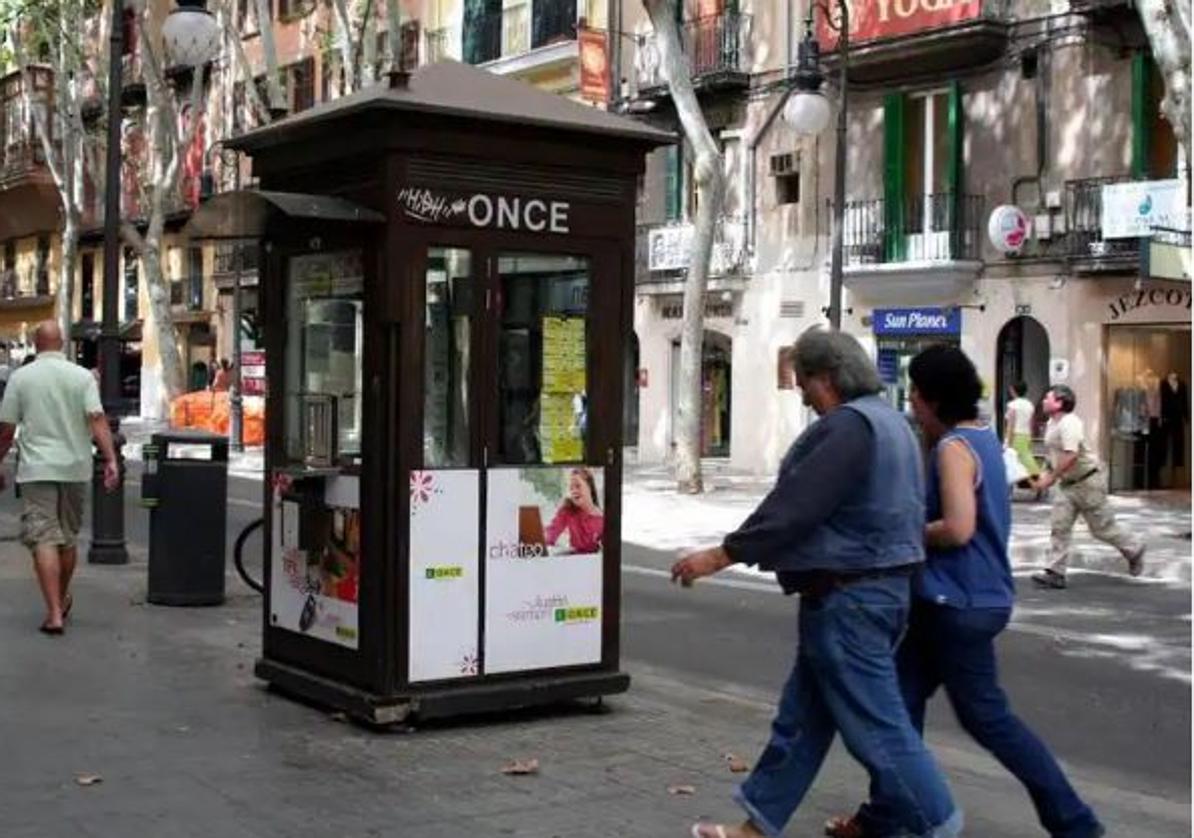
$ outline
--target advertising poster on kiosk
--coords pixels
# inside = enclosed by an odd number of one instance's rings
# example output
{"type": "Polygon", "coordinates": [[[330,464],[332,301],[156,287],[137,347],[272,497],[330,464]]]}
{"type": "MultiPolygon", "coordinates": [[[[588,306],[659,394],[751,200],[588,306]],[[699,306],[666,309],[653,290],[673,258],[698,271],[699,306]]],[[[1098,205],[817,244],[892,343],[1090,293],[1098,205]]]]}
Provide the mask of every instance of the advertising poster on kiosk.
{"type": "Polygon", "coordinates": [[[274,481],[272,509],[271,625],[352,649],[358,648],[358,589],[360,574],[361,546],[359,479],[355,477],[337,477],[326,480],[322,499],[292,493],[290,482],[284,475],[274,481]]]}
{"type": "Polygon", "coordinates": [[[410,475],[410,554],[409,679],[411,683],[467,677],[479,675],[478,644],[479,610],[479,472],[475,470],[412,471],[410,475]]]}
{"type": "Polygon", "coordinates": [[[488,473],[486,538],[485,623],[484,672],[490,674],[599,663],[601,659],[603,580],[602,563],[604,475],[601,469],[579,466],[491,469],[488,473]]]}

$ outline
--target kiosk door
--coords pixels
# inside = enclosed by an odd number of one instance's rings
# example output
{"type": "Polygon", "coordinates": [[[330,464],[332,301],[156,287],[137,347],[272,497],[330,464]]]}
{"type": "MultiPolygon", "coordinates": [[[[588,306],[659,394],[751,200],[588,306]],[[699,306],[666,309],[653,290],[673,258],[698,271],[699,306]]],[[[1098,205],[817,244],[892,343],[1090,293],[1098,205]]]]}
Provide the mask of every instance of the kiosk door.
{"type": "Polygon", "coordinates": [[[597,376],[610,376],[615,390],[621,385],[615,358],[595,351],[595,336],[605,319],[592,308],[595,266],[614,262],[593,251],[562,253],[432,246],[427,249],[424,339],[423,469],[411,473],[409,676],[411,682],[599,665],[602,661],[605,608],[604,549],[608,531],[605,514],[604,434],[593,410],[597,376]],[[445,638],[444,613],[453,615],[445,638]]]}

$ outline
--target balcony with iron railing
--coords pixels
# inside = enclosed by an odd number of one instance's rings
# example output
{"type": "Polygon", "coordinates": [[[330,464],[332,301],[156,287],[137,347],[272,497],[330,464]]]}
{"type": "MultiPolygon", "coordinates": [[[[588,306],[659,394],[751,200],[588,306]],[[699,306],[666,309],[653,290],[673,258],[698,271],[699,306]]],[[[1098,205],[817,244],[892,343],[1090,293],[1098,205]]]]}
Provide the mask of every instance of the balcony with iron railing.
{"type": "Polygon", "coordinates": [[[5,310],[40,307],[50,302],[52,292],[48,269],[43,267],[27,270],[23,278],[16,269],[0,270],[0,310],[5,310]]]}
{"type": "Polygon", "coordinates": [[[921,304],[962,294],[974,284],[980,272],[985,221],[983,196],[949,193],[910,196],[894,202],[883,199],[846,202],[842,229],[844,282],[854,292],[877,303],[921,304]]]}
{"type": "Polygon", "coordinates": [[[510,73],[541,68],[552,63],[577,60],[577,0],[528,0],[515,5],[471,15],[466,8],[462,31],[462,54],[465,62],[485,66],[493,72],[510,73]]]}
{"type": "Polygon", "coordinates": [[[844,265],[856,267],[889,263],[967,261],[981,259],[983,196],[938,193],[911,197],[894,204],[883,199],[847,202],[844,215],[843,232],[844,265]]]}
{"type": "Polygon", "coordinates": [[[34,88],[29,104],[24,97],[25,77],[18,71],[0,79],[0,190],[8,188],[37,175],[49,176],[45,163],[44,151],[36,125],[38,114],[45,120],[51,142],[56,142],[57,133],[52,106],[53,73],[49,68],[32,66],[28,70],[28,77],[34,88]]]}
{"type": "MultiPolygon", "coordinates": [[[[691,77],[697,90],[740,90],[749,85],[749,70],[748,47],[750,35],[751,16],[734,11],[728,11],[686,22],[681,25],[681,44],[690,69],[691,77]]],[[[647,98],[666,95],[666,82],[662,73],[658,43],[655,35],[651,34],[640,40],[636,52],[634,74],[637,96],[647,98]]]]}
{"type": "Polygon", "coordinates": [[[1082,179],[1066,182],[1064,186],[1066,226],[1067,254],[1077,272],[1094,273],[1135,268],[1140,258],[1140,238],[1123,238],[1105,239],[1103,233],[1103,188],[1111,184],[1130,182],[1132,178],[1125,175],[1082,179]]]}

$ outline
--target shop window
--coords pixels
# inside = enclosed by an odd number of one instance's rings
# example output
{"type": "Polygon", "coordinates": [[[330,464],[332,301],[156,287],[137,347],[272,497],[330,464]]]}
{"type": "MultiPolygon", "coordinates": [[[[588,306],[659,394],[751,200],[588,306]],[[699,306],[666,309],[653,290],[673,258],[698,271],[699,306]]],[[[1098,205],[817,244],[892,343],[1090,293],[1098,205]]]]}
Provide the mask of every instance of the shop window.
{"type": "Polygon", "coordinates": [[[500,255],[498,261],[502,306],[498,367],[499,411],[499,462],[516,464],[581,462],[584,458],[588,423],[587,319],[590,278],[589,260],[577,257],[520,253],[500,255]]]}
{"type": "Polygon", "coordinates": [[[133,321],[139,319],[139,266],[136,252],[131,248],[124,248],[124,293],[125,321],[133,321]]]}
{"type": "Polygon", "coordinates": [[[48,236],[39,236],[37,242],[37,256],[35,284],[35,293],[39,296],[46,296],[50,294],[50,240],[48,236]]]}
{"type": "Polygon", "coordinates": [[[337,460],[360,459],[362,437],[363,283],[362,253],[358,249],[293,257],[289,260],[286,296],[287,345],[285,356],[285,451],[291,460],[303,460],[326,439],[334,440],[337,460]]]}
{"type": "Polygon", "coordinates": [[[203,252],[201,248],[192,247],[187,250],[187,262],[186,305],[189,310],[198,311],[203,309],[203,296],[204,275],[203,252]]]}
{"type": "Polygon", "coordinates": [[[463,249],[432,247],[427,254],[424,371],[424,466],[428,468],[464,467],[470,465],[470,377],[472,362],[471,327],[476,308],[476,297],[471,276],[471,252],[463,249]]]}
{"type": "Polygon", "coordinates": [[[80,290],[81,308],[81,320],[94,320],[95,253],[91,252],[83,254],[81,262],[81,286],[80,290]]]}

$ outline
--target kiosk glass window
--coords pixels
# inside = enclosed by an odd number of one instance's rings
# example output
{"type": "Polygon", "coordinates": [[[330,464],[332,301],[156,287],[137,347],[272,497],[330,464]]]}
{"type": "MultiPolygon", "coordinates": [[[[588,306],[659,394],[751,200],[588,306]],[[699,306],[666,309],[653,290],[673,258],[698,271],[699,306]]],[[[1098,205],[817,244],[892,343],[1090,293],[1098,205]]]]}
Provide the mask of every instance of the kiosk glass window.
{"type": "Polygon", "coordinates": [[[590,283],[589,259],[551,254],[508,253],[497,258],[502,305],[498,351],[499,425],[499,462],[514,464],[559,463],[584,461],[589,410],[587,388],[588,333],[586,329],[590,283]]]}
{"type": "Polygon", "coordinates": [[[363,313],[363,271],[361,250],[303,255],[290,259],[286,306],[287,338],[285,369],[286,419],[286,453],[293,460],[326,459],[330,461],[359,457],[361,450],[362,413],[363,313]]]}
{"type": "Polygon", "coordinates": [[[471,252],[464,249],[433,247],[428,250],[426,277],[424,376],[425,380],[424,422],[424,468],[465,467],[469,465],[470,421],[469,379],[472,361],[470,337],[473,314],[476,302],[471,273],[471,252]]]}

